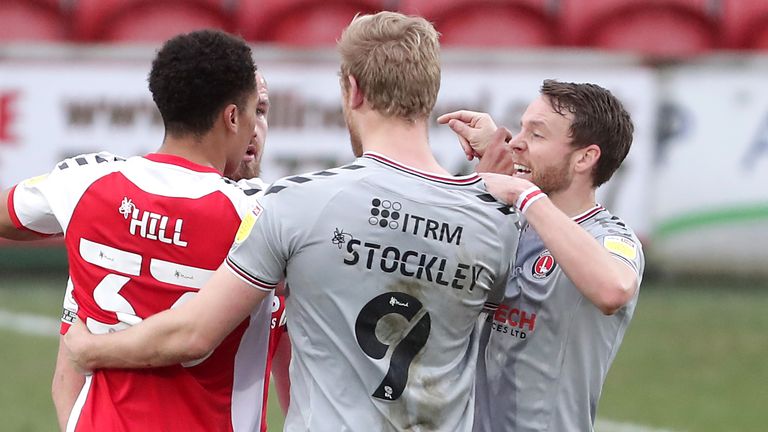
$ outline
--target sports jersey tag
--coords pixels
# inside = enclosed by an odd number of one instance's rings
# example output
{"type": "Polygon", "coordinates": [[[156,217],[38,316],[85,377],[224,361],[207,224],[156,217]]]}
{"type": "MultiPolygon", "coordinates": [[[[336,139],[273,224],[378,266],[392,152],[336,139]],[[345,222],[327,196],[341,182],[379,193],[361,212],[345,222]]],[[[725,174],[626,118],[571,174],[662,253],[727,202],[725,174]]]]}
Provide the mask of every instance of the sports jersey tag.
{"type": "Polygon", "coordinates": [[[637,246],[630,240],[620,236],[606,236],[603,241],[604,247],[611,252],[624,258],[630,260],[636,259],[637,255],[637,246]]]}
{"type": "Polygon", "coordinates": [[[254,207],[250,212],[249,211],[243,219],[236,234],[235,243],[238,244],[242,243],[250,234],[256,222],[261,214],[263,209],[257,201],[254,207]]]}
{"type": "Polygon", "coordinates": [[[48,178],[48,174],[43,174],[45,175],[42,175],[31,178],[28,179],[23,182],[24,186],[31,187],[41,183],[48,178]]]}

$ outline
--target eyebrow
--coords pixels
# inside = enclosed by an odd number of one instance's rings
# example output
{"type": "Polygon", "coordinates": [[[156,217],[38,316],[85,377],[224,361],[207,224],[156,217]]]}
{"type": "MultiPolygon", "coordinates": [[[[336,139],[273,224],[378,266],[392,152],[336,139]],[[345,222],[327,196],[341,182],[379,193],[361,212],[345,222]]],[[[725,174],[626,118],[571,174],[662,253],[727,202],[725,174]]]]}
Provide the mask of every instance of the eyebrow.
{"type": "MultiPolygon", "coordinates": [[[[540,120],[530,120],[526,122],[529,127],[539,127],[549,131],[549,129],[546,123],[540,120]]],[[[520,123],[520,124],[522,128],[523,123],[522,119],[520,123]]]]}

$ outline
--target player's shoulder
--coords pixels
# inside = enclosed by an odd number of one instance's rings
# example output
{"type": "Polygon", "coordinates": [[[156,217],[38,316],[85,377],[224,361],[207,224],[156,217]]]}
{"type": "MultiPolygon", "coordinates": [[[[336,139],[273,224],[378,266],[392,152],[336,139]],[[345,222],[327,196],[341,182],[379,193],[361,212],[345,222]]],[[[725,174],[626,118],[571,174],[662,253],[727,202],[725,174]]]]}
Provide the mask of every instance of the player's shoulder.
{"type": "Polygon", "coordinates": [[[270,186],[265,182],[257,177],[254,178],[242,179],[238,181],[234,181],[223,176],[222,180],[227,184],[234,187],[238,190],[242,192],[246,196],[251,196],[259,194],[264,192],[270,186]]]}
{"type": "Polygon", "coordinates": [[[45,177],[49,185],[55,184],[59,187],[66,188],[74,187],[74,185],[83,185],[116,171],[125,163],[126,159],[110,153],[104,152],[98,152],[78,155],[66,158],[58,162],[49,173],[40,177],[45,177]]]}
{"type": "Polygon", "coordinates": [[[608,235],[614,235],[621,236],[637,240],[634,230],[619,216],[613,214],[608,210],[598,205],[592,212],[592,214],[587,213],[580,217],[584,220],[580,220],[577,216],[576,221],[582,225],[586,230],[596,237],[600,237],[608,235]]]}
{"type": "Polygon", "coordinates": [[[585,229],[594,237],[610,252],[614,255],[627,261],[630,265],[641,273],[644,266],[644,258],[643,245],[631,227],[619,217],[612,214],[607,209],[600,209],[591,219],[588,224],[583,224],[585,229]]]}
{"type": "Polygon", "coordinates": [[[268,185],[259,178],[245,179],[235,181],[223,176],[212,180],[214,189],[225,196],[234,207],[237,212],[241,217],[253,208],[258,203],[258,199],[261,198],[268,185]]]}
{"type": "Polygon", "coordinates": [[[365,175],[365,165],[357,163],[351,163],[342,166],[283,177],[270,185],[264,192],[265,198],[279,194],[282,201],[291,197],[298,199],[306,199],[310,197],[315,200],[330,196],[343,188],[345,184],[354,184],[365,175]]]}
{"type": "Polygon", "coordinates": [[[476,184],[464,191],[470,201],[471,204],[477,204],[473,201],[477,201],[480,203],[478,207],[483,211],[493,218],[510,219],[517,221],[521,219],[519,211],[513,206],[504,203],[498,200],[486,190],[484,184],[476,184]]]}
{"type": "Polygon", "coordinates": [[[505,238],[513,237],[517,238],[522,225],[522,216],[516,208],[500,201],[490,194],[485,186],[483,181],[453,189],[453,195],[462,197],[463,201],[462,205],[463,209],[464,218],[473,220],[480,224],[491,226],[490,230],[495,230],[498,236],[505,238]]]}
{"type": "Polygon", "coordinates": [[[61,171],[81,169],[92,169],[95,167],[102,167],[111,164],[125,162],[126,158],[107,152],[99,152],[95,153],[81,154],[64,159],[58,162],[54,168],[54,172],[61,171]]]}

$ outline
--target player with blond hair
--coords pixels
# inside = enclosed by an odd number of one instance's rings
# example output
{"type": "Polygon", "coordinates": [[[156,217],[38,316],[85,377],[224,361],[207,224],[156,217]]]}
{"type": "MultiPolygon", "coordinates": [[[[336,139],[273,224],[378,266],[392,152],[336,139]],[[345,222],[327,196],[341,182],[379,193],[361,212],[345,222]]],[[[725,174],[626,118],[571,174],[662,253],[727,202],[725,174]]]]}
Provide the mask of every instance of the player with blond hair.
{"type": "Polygon", "coordinates": [[[268,295],[285,273],[289,290],[286,311],[293,351],[290,369],[291,397],[285,429],[289,431],[366,431],[415,430],[468,431],[473,423],[475,371],[479,344],[480,315],[488,299],[499,298],[511,265],[519,215],[490,197],[477,173],[457,178],[437,163],[429,147],[427,121],[435,103],[440,83],[439,35],[426,19],[389,12],[356,17],[340,37],[342,105],[356,161],[340,167],[286,178],[273,184],[243,224],[228,258],[199,296],[181,307],[156,316],[124,332],[93,336],[81,330],[66,337],[74,359],[83,368],[156,366],[192,359],[210,350],[268,295]]]}

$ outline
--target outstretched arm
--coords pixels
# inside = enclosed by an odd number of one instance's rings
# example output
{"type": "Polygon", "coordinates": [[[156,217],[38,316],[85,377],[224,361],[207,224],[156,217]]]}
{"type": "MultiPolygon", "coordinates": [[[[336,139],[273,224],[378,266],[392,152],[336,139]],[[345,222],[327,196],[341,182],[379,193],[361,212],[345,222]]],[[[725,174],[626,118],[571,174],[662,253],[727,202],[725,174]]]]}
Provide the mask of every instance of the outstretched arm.
{"type": "MultiPolygon", "coordinates": [[[[528,222],[539,235],[547,248],[577,289],[605,314],[611,315],[630,301],[639,285],[639,279],[634,269],[610,253],[589,233],[556,207],[544,194],[523,207],[528,222]]],[[[530,181],[519,178],[496,174],[481,174],[490,193],[498,199],[511,205],[517,203],[521,195],[534,186],[530,181]]]]}
{"type": "Polygon", "coordinates": [[[169,365],[202,358],[217,346],[263,299],[269,293],[250,286],[236,276],[223,264],[213,275],[199,293],[186,303],[177,308],[161,312],[126,330],[105,335],[91,335],[81,323],[73,325],[65,337],[65,342],[71,359],[80,370],[89,371],[98,368],[145,368],[169,365]]]}
{"type": "Polygon", "coordinates": [[[72,409],[85,381],[84,376],[79,373],[68,360],[66,350],[64,345],[63,336],[59,337],[59,346],[52,383],[51,392],[54,405],[56,412],[60,430],[64,432],[72,409]]]}
{"type": "Polygon", "coordinates": [[[37,240],[41,239],[41,236],[31,231],[17,228],[12,219],[11,212],[12,207],[9,202],[10,194],[10,189],[0,192],[0,237],[13,240],[37,240]]]}

